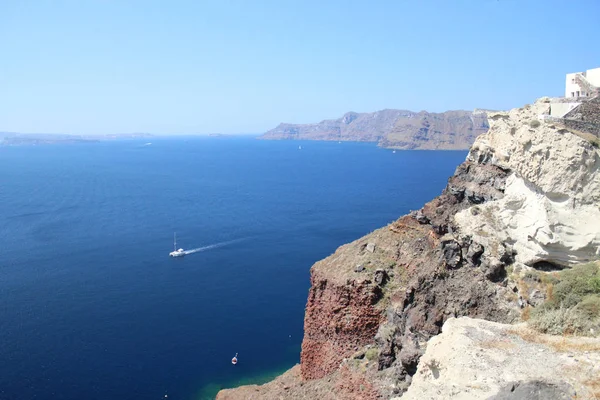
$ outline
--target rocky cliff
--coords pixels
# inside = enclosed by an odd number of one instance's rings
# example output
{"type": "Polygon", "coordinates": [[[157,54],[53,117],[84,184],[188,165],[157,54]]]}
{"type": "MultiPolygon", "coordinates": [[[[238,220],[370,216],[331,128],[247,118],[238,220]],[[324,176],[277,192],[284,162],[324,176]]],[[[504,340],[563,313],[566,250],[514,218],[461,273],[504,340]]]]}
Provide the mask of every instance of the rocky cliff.
{"type": "MultiPolygon", "coordinates": [[[[300,365],[269,384],[219,392],[217,399],[265,398],[303,399],[307,398],[374,399],[390,398],[403,394],[420,375],[415,375],[422,367],[421,360],[431,338],[441,333],[445,322],[462,316],[504,323],[520,322],[523,307],[535,305],[549,293],[536,289],[536,282],[526,280],[528,271],[544,274],[550,269],[565,268],[576,263],[600,258],[600,167],[600,152],[595,144],[561,126],[538,121],[537,117],[548,104],[545,98],[533,105],[503,113],[490,113],[490,130],[476,140],[464,163],[458,166],[441,195],[417,210],[366,236],[337,249],[335,253],[311,267],[311,284],[305,313],[305,330],[300,365]]],[[[448,398],[445,393],[429,392],[430,396],[412,398],[448,398]]]]}
{"type": "Polygon", "coordinates": [[[485,113],[480,111],[471,112],[467,111],[449,111],[442,113],[414,112],[403,110],[392,110],[388,109],[372,113],[361,113],[349,112],[339,119],[327,120],[314,124],[282,124],[262,135],[260,139],[291,139],[314,140],[353,141],[378,142],[382,147],[401,149],[447,150],[468,149],[478,135],[487,131],[488,125],[485,113]]]}

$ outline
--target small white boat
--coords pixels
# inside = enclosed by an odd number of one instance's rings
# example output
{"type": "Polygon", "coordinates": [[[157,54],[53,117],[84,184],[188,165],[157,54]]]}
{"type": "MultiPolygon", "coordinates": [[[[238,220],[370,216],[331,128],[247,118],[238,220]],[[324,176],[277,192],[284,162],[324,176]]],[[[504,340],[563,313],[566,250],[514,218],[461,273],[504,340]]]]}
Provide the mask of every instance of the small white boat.
{"type": "Polygon", "coordinates": [[[178,249],[177,250],[176,239],[176,233],[174,233],[174,251],[169,253],[169,256],[174,257],[182,257],[186,255],[185,251],[182,248],[178,249]]]}
{"type": "Polygon", "coordinates": [[[238,353],[236,353],[234,357],[233,357],[231,361],[233,365],[236,365],[238,361],[237,357],[238,355],[238,353]]]}
{"type": "Polygon", "coordinates": [[[300,147],[297,149],[301,150],[302,148],[302,146],[298,146],[300,147]]]}

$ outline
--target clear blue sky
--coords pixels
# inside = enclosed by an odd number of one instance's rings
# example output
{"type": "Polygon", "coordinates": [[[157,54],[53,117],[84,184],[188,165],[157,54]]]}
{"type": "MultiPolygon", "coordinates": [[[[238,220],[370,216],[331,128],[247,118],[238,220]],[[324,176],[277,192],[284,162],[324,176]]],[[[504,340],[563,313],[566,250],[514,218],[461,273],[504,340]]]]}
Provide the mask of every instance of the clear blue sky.
{"type": "Polygon", "coordinates": [[[600,1],[468,0],[441,0],[339,1],[335,0],[157,1],[96,0],[50,1],[0,0],[0,131],[74,133],[111,133],[144,132],[173,134],[262,132],[282,122],[305,123],[338,117],[348,111],[366,112],[387,108],[436,111],[479,108],[506,109],[523,105],[543,95],[563,95],[564,73],[600,67],[600,1]]]}

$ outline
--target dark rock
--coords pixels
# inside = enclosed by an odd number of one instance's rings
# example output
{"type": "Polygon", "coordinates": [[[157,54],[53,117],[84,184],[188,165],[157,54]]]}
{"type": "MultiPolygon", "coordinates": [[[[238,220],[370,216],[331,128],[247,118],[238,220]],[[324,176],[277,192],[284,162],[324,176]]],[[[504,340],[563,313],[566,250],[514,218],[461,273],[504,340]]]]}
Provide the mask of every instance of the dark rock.
{"type": "Polygon", "coordinates": [[[449,193],[453,195],[458,201],[462,201],[464,199],[465,189],[460,187],[454,186],[449,184],[448,187],[448,189],[449,193]]]}
{"type": "Polygon", "coordinates": [[[469,202],[473,204],[479,204],[483,203],[487,200],[484,196],[474,192],[466,191],[465,194],[469,202]]]}
{"type": "Polygon", "coordinates": [[[509,383],[496,394],[486,400],[565,400],[575,398],[576,393],[572,386],[564,382],[553,383],[535,380],[534,381],[509,383]]]}
{"type": "Polygon", "coordinates": [[[457,268],[461,266],[462,256],[462,249],[460,245],[456,241],[452,240],[448,240],[441,243],[442,251],[442,259],[445,263],[447,267],[452,268],[457,268]]]}
{"type": "Polygon", "coordinates": [[[395,352],[394,339],[397,329],[396,325],[390,324],[381,325],[375,337],[375,341],[379,349],[378,366],[378,370],[382,370],[391,366],[396,358],[395,352]]]}
{"type": "Polygon", "coordinates": [[[547,261],[538,261],[531,266],[535,269],[546,272],[559,271],[565,268],[564,266],[554,263],[547,261]]]}
{"type": "Polygon", "coordinates": [[[474,242],[469,245],[468,251],[466,255],[467,262],[472,266],[477,266],[481,264],[480,258],[484,251],[484,249],[482,245],[474,242]]]}
{"type": "Polygon", "coordinates": [[[418,342],[415,336],[410,334],[406,335],[402,338],[402,348],[399,353],[398,357],[402,365],[406,371],[408,375],[413,376],[416,372],[418,362],[423,353],[419,347],[418,342]]]}
{"type": "Polygon", "coordinates": [[[382,269],[376,269],[374,277],[374,281],[377,285],[382,286],[388,281],[389,277],[386,271],[382,269]]]}
{"type": "Polygon", "coordinates": [[[421,211],[417,211],[415,215],[415,219],[421,224],[427,224],[429,223],[429,219],[425,216],[423,215],[421,211]]]}
{"type": "Polygon", "coordinates": [[[506,278],[506,273],[505,264],[499,260],[491,258],[482,263],[481,266],[486,278],[493,282],[499,282],[506,278]]]}
{"type": "Polygon", "coordinates": [[[506,244],[502,245],[499,250],[500,256],[499,261],[507,265],[512,264],[514,261],[514,255],[515,253],[513,249],[510,245],[506,244]]]}

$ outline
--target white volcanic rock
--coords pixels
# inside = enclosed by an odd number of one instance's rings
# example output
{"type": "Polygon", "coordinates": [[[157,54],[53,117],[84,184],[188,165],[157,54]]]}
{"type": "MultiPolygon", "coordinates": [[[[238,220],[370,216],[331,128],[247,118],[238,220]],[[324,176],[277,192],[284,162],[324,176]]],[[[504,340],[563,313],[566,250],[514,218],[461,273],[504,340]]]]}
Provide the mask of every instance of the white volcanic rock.
{"type": "Polygon", "coordinates": [[[540,122],[537,117],[548,109],[547,99],[541,99],[533,105],[507,112],[489,112],[490,127],[489,132],[478,137],[467,158],[471,161],[494,164],[511,172],[506,183],[504,198],[475,206],[479,212],[468,209],[457,214],[454,218],[462,233],[471,235],[473,239],[486,247],[486,254],[493,256],[500,243],[509,243],[516,251],[515,261],[529,266],[540,260],[565,265],[597,259],[600,255],[600,151],[588,141],[550,122],[540,122]]]}
{"type": "Polygon", "coordinates": [[[463,317],[448,319],[443,326],[441,334],[430,339],[408,391],[399,400],[426,400],[443,399],[464,400],[487,399],[572,399],[595,399],[594,395],[600,374],[600,339],[559,337],[534,333],[523,326],[506,325],[483,320],[463,317]]]}

